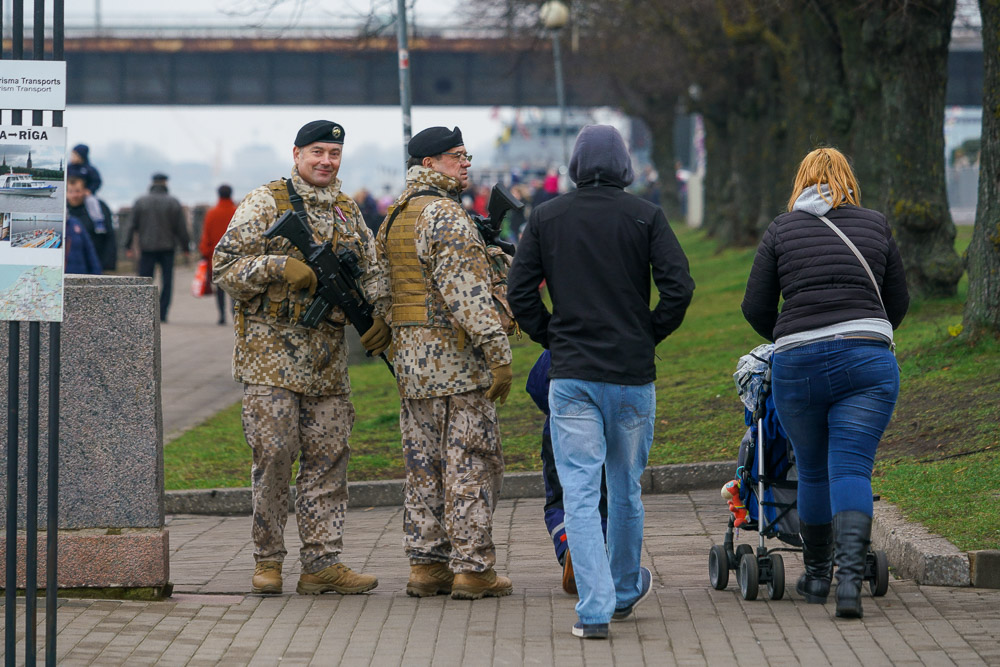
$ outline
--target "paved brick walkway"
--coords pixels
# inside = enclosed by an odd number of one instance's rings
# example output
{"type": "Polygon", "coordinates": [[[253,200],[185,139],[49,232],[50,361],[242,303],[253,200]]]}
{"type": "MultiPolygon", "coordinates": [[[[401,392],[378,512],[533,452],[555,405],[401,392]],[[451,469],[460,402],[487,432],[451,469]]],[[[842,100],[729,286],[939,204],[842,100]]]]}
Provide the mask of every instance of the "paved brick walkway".
{"type": "MultiPolygon", "coordinates": [[[[707,552],[725,531],[726,509],[715,491],[647,497],[645,561],[653,570],[655,593],[629,621],[613,624],[611,641],[583,641],[570,636],[575,600],[560,590],[560,576],[541,520],[542,500],[502,501],[496,517],[499,570],[512,576],[516,589],[510,598],[455,602],[444,596],[420,600],[404,595],[407,566],[401,547],[401,509],[350,510],[344,562],[379,576],[380,586],[368,596],[296,596],[297,563],[289,559],[284,595],[268,598],[246,595],[252,565],[249,517],[172,517],[169,524],[175,597],[158,603],[68,600],[59,608],[59,665],[244,665],[331,665],[335,664],[416,665],[619,664],[623,665],[842,664],[1000,664],[1000,591],[917,586],[913,581],[893,580],[885,598],[864,597],[865,618],[860,621],[835,620],[833,601],[824,606],[807,605],[791,590],[781,601],[743,601],[731,579],[729,589],[715,592],[708,583],[707,552]]],[[[786,555],[786,578],[791,586],[802,570],[798,555],[786,555]]],[[[298,546],[293,516],[289,519],[288,542],[293,558],[298,546]]]]}
{"type": "MultiPolygon", "coordinates": [[[[161,325],[161,346],[163,426],[164,442],[167,443],[181,433],[241,399],[243,387],[232,380],[233,329],[231,316],[227,315],[228,325],[219,326],[215,297],[196,298],[192,296],[190,288],[194,272],[194,263],[184,266],[179,263],[175,268],[173,295],[167,323],[161,325]]],[[[159,275],[154,280],[159,284],[159,275]]]]}

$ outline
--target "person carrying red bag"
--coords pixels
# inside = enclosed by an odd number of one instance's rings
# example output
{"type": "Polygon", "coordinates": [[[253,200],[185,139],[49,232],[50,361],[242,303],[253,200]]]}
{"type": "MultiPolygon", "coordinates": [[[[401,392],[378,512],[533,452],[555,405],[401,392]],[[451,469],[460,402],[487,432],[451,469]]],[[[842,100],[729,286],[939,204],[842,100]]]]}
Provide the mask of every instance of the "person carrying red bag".
{"type": "MultiPolygon", "coordinates": [[[[236,206],[232,198],[232,187],[224,183],[217,189],[219,200],[215,206],[206,212],[199,248],[202,258],[209,262],[209,269],[208,276],[212,275],[211,265],[212,257],[216,246],[224,234],[236,210],[236,206]]],[[[219,316],[218,325],[226,324],[225,312],[226,312],[224,291],[220,289],[215,289],[219,316]]]]}

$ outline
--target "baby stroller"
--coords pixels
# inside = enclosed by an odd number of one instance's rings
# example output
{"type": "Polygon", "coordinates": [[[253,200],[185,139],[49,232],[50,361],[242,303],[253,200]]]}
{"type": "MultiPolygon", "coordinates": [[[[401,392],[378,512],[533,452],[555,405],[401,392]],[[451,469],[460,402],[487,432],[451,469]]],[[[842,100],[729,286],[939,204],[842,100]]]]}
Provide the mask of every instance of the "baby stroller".
{"type": "MultiPolygon", "coordinates": [[[[801,551],[797,505],[797,478],[792,447],[778,419],[770,389],[772,343],[759,346],[740,359],[734,377],[744,408],[745,422],[748,426],[740,446],[735,479],[723,488],[723,495],[730,497],[731,513],[722,545],[712,545],[709,555],[709,578],[714,589],[721,590],[727,588],[730,570],[735,570],[741,594],[745,600],[756,600],[761,583],[765,585],[769,599],[778,600],[784,596],[785,576],[781,551],[792,552],[801,551]],[[758,532],[758,546],[756,550],[748,544],[734,545],[734,537],[741,528],[758,532]],[[764,539],[777,539],[788,546],[768,549],[764,539]]],[[[870,550],[867,557],[865,577],[874,596],[884,595],[888,587],[888,562],[884,552],[870,550]]]]}

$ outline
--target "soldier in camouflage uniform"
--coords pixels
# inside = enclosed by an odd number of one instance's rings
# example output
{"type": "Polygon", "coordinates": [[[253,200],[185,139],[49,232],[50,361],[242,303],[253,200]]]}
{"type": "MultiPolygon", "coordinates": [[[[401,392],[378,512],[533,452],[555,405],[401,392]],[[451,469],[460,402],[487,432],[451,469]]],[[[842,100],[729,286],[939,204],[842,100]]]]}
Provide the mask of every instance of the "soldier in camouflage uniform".
{"type": "MultiPolygon", "coordinates": [[[[308,595],[331,591],[345,594],[365,592],[377,587],[376,577],[357,573],[339,562],[347,497],[348,438],[355,420],[351,402],[343,312],[336,307],[316,329],[300,325],[300,318],[310,303],[317,284],[316,274],[304,263],[302,254],[285,238],[264,239],[263,233],[291,206],[285,180],[281,179],[253,190],[241,203],[213,254],[214,281],[235,299],[234,379],[244,384],[242,420],[247,441],[252,449],[253,536],[256,566],[251,589],[257,593],[281,593],[281,568],[286,552],[283,535],[288,512],[288,490],[293,460],[299,459],[295,513],[302,546],[300,554],[302,569],[296,592],[308,595]]],[[[340,191],[339,170],[344,133],[342,126],[328,121],[314,121],[304,126],[296,136],[290,183],[300,197],[316,242],[330,241],[336,250],[346,248],[355,253],[364,272],[359,284],[370,300],[385,289],[375,263],[373,240],[356,204],[340,191]]],[[[361,339],[367,349],[378,354],[388,346],[391,334],[382,316],[389,301],[375,302],[375,324],[361,339]]]]}
{"type": "Polygon", "coordinates": [[[418,133],[410,142],[406,189],[390,210],[376,240],[377,257],[384,274],[389,276],[392,303],[388,318],[391,325],[398,387],[401,399],[400,423],[407,476],[404,505],[404,549],[412,565],[406,593],[420,597],[450,592],[453,598],[470,599],[511,594],[511,580],[494,572],[495,549],[492,537],[492,518],[502,481],[503,461],[495,401],[504,402],[511,385],[511,350],[491,295],[492,274],[483,238],[457,199],[468,184],[470,156],[466,154],[460,131],[437,127],[418,133]]]}

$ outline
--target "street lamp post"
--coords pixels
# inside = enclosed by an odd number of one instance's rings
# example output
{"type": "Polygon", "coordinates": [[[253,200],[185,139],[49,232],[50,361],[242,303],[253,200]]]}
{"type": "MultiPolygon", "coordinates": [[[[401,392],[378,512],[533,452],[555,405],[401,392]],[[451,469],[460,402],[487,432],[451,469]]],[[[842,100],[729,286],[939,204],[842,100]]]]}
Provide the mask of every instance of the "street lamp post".
{"type": "Polygon", "coordinates": [[[557,100],[560,116],[560,132],[562,144],[563,166],[567,166],[569,162],[565,96],[562,69],[561,49],[559,39],[561,30],[569,20],[569,11],[566,5],[559,0],[549,0],[540,8],[540,16],[546,29],[551,31],[553,50],[557,100]]]}
{"type": "Polygon", "coordinates": [[[397,33],[398,61],[400,92],[400,100],[402,113],[403,133],[404,175],[406,171],[405,165],[409,157],[407,148],[411,135],[411,93],[408,42],[406,11],[406,0],[398,0],[397,7],[397,33]]]}

